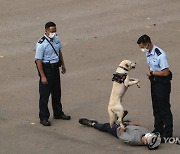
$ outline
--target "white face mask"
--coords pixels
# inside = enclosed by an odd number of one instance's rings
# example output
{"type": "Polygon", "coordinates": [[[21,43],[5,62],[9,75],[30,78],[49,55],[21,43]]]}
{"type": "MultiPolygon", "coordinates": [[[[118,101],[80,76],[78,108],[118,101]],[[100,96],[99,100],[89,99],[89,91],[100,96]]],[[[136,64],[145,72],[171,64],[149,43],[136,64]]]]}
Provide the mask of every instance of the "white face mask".
{"type": "Polygon", "coordinates": [[[141,51],[144,53],[149,51],[149,50],[145,48],[141,48],[141,51]]]}
{"type": "Polygon", "coordinates": [[[49,38],[55,38],[53,37],[57,34],[55,33],[49,33],[49,38]]]}
{"type": "Polygon", "coordinates": [[[147,134],[146,132],[145,137],[147,140],[147,141],[149,145],[151,138],[152,140],[153,134],[149,133],[148,133],[147,134]]]}

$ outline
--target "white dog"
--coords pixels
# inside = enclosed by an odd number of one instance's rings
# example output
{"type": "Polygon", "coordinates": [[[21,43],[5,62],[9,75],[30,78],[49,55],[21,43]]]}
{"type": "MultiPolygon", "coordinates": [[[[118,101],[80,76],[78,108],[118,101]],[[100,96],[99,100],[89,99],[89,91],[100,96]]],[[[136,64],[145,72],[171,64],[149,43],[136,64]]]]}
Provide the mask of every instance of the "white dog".
{"type": "Polygon", "coordinates": [[[110,126],[113,127],[111,126],[115,123],[119,125],[123,128],[124,128],[124,125],[122,123],[122,119],[124,111],[124,110],[121,104],[122,103],[122,99],[128,87],[133,85],[136,84],[140,88],[139,82],[141,82],[137,79],[133,78],[129,78],[128,73],[131,69],[135,68],[136,64],[137,63],[132,62],[129,60],[123,60],[119,65],[116,71],[116,74],[112,74],[115,76],[112,78],[113,84],[112,90],[111,94],[108,107],[108,111],[110,120],[110,126]]]}

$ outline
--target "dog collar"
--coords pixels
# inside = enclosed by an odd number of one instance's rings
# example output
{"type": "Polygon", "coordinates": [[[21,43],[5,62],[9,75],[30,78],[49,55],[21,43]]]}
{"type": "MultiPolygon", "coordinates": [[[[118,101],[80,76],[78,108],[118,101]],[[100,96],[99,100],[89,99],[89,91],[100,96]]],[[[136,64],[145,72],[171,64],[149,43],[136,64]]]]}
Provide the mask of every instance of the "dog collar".
{"type": "Polygon", "coordinates": [[[126,71],[128,71],[128,69],[124,67],[120,66],[118,66],[126,71]]]}

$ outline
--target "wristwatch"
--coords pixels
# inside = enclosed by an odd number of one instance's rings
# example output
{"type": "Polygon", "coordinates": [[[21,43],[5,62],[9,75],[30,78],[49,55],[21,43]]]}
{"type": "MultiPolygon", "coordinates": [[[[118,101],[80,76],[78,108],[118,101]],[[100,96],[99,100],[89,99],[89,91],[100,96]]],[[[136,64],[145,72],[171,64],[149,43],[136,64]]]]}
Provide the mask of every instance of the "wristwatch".
{"type": "Polygon", "coordinates": [[[153,76],[153,71],[150,71],[150,75],[153,76]]]}

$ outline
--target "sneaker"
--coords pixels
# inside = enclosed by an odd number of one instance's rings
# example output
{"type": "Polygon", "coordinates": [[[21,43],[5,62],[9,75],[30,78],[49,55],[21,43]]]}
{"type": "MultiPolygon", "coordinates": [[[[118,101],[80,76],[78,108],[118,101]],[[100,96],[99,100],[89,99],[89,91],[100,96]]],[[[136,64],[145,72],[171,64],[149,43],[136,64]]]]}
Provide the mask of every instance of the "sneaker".
{"type": "Polygon", "coordinates": [[[93,127],[95,123],[96,125],[98,122],[94,120],[89,120],[85,118],[81,118],[80,120],[79,118],[79,123],[83,125],[85,125],[89,127],[93,127]]]}

